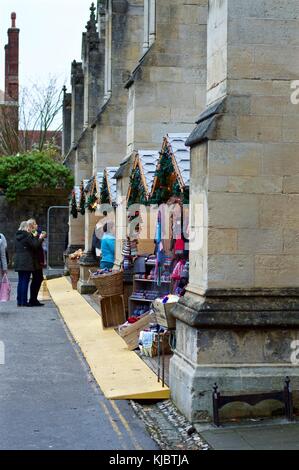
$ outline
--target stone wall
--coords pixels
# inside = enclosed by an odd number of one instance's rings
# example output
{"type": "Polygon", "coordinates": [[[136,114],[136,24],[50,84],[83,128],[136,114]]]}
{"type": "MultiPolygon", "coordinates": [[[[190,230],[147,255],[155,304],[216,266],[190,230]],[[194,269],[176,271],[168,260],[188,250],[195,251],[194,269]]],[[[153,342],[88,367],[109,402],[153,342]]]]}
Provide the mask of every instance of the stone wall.
{"type": "Polygon", "coordinates": [[[205,266],[202,276],[198,277],[197,264],[194,268],[194,282],[200,287],[299,287],[299,245],[298,241],[299,219],[298,212],[299,190],[299,128],[298,124],[299,106],[291,103],[291,82],[299,78],[299,40],[295,31],[299,26],[299,15],[297,2],[254,1],[250,2],[226,0],[222,2],[211,0],[208,27],[207,105],[213,106],[216,99],[225,97],[225,103],[217,118],[217,126],[206,147],[205,143],[192,149],[192,176],[191,191],[195,198],[205,201],[206,221],[202,228],[206,242],[201,251],[201,261],[205,266]],[[203,185],[199,184],[201,180],[197,174],[205,177],[203,185]],[[206,152],[207,156],[199,157],[206,152]]]}
{"type": "Polygon", "coordinates": [[[199,0],[187,3],[182,0],[156,0],[156,28],[154,41],[132,74],[132,81],[128,85],[129,92],[127,126],[127,141],[128,153],[134,150],[143,149],[160,149],[163,138],[168,132],[191,132],[196,118],[205,107],[206,73],[206,42],[207,0],[199,0]]]}
{"type": "MultiPolygon", "coordinates": [[[[299,188],[298,184],[299,164],[299,107],[291,103],[291,82],[299,78],[299,9],[297,0],[209,0],[207,63],[207,108],[200,116],[188,142],[191,147],[191,227],[197,235],[197,243],[190,252],[190,281],[186,294],[177,305],[173,312],[177,319],[177,347],[170,364],[170,382],[172,397],[180,409],[193,421],[210,421],[212,414],[212,386],[216,381],[223,394],[243,394],[255,392],[267,392],[281,389],[286,375],[290,376],[293,389],[297,391],[299,384],[299,368],[291,353],[299,337],[299,266],[298,243],[299,220],[298,213],[299,188]]],[[[259,409],[259,415],[270,414],[265,402],[259,409]]],[[[240,417],[240,410],[231,406],[230,417],[240,417]]],[[[299,403],[297,394],[293,405],[298,409],[299,403]]],[[[246,410],[247,416],[252,417],[252,410],[246,410]]]]}
{"type": "MultiPolygon", "coordinates": [[[[21,221],[31,218],[35,218],[40,226],[47,231],[47,216],[48,208],[52,206],[68,206],[68,195],[64,192],[55,192],[42,195],[38,194],[29,194],[21,198],[14,203],[8,203],[4,196],[0,196],[0,232],[4,234],[7,239],[10,259],[13,260],[14,254],[14,237],[21,221]]],[[[65,243],[68,230],[68,210],[61,210],[54,212],[50,218],[50,266],[63,266],[63,252],[65,248],[65,243]]]]}
{"type": "Polygon", "coordinates": [[[126,154],[127,95],[124,86],[129,77],[131,72],[136,66],[141,55],[143,32],[143,0],[124,1],[112,2],[111,13],[107,8],[105,17],[106,27],[105,31],[106,65],[106,93],[104,98],[106,102],[99,114],[94,129],[93,162],[93,172],[101,171],[108,166],[116,166],[122,161],[126,154]]]}

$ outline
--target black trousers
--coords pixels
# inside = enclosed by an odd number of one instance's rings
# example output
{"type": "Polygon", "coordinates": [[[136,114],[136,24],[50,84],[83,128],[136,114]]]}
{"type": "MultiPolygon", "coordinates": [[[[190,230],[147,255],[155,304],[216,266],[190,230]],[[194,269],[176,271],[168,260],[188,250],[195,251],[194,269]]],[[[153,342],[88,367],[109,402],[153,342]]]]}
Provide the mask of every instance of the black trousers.
{"type": "Polygon", "coordinates": [[[32,272],[32,279],[30,289],[30,298],[29,302],[32,303],[36,303],[37,301],[38,294],[42,283],[43,281],[43,270],[41,269],[32,272]]]}

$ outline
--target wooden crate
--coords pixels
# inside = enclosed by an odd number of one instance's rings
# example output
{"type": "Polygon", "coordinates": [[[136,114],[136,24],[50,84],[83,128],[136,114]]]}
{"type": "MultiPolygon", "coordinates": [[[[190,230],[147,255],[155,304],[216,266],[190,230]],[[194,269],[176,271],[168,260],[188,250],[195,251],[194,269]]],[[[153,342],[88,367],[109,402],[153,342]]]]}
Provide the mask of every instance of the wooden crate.
{"type": "MultiPolygon", "coordinates": [[[[166,333],[160,335],[160,355],[162,355],[162,348],[164,348],[164,355],[171,355],[172,351],[169,342],[170,336],[168,332],[164,332],[166,333]]],[[[154,357],[158,355],[158,335],[155,335],[155,337],[152,346],[151,357],[154,357]]]]}
{"type": "MultiPolygon", "coordinates": [[[[169,332],[165,332],[164,334],[160,334],[160,356],[162,356],[162,348],[164,348],[164,355],[171,355],[172,351],[169,343],[170,337],[170,336],[169,332]]],[[[151,348],[143,349],[142,350],[142,351],[145,356],[154,357],[158,356],[158,334],[156,334],[155,333],[153,342],[151,348]]]]}
{"type": "Polygon", "coordinates": [[[132,281],[130,282],[125,281],[124,284],[124,295],[125,309],[127,314],[129,311],[129,298],[132,294],[133,290],[133,283],[132,281]]]}
{"type": "Polygon", "coordinates": [[[176,301],[175,303],[168,303],[164,304],[160,302],[156,299],[153,303],[153,306],[156,316],[157,323],[166,328],[173,329],[177,328],[176,327],[176,320],[174,316],[172,314],[172,308],[176,305],[176,301]]]}
{"type": "Polygon", "coordinates": [[[101,312],[102,323],[104,328],[112,327],[116,327],[122,324],[126,321],[125,311],[124,296],[122,295],[112,295],[114,296],[104,297],[98,296],[100,304],[101,312]]]}
{"type": "Polygon", "coordinates": [[[139,255],[148,254],[154,253],[155,247],[155,245],[154,240],[148,239],[144,239],[142,238],[138,240],[138,246],[137,244],[138,253],[139,255]]]}
{"type": "Polygon", "coordinates": [[[141,316],[137,322],[120,329],[119,330],[120,335],[128,345],[128,349],[132,351],[138,347],[139,333],[146,328],[149,327],[150,323],[155,323],[155,316],[149,313],[144,314],[146,315],[141,316]]]}

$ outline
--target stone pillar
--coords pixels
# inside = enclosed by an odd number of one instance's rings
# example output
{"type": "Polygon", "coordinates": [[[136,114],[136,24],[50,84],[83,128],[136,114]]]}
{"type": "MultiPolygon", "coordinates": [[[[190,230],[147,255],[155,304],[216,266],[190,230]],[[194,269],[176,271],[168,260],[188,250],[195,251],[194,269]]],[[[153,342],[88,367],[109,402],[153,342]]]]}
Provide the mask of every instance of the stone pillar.
{"type": "Polygon", "coordinates": [[[87,294],[95,292],[96,289],[92,281],[89,280],[90,274],[89,270],[92,268],[98,267],[98,263],[97,260],[92,252],[92,240],[93,234],[98,218],[95,214],[96,213],[86,210],[85,215],[85,231],[84,235],[85,243],[85,248],[83,257],[80,260],[80,278],[77,285],[78,291],[82,294],[87,294]]]}
{"type": "Polygon", "coordinates": [[[90,9],[90,18],[87,24],[85,33],[83,33],[82,46],[82,57],[84,76],[84,127],[86,128],[90,126],[96,118],[100,107],[100,98],[103,94],[103,77],[101,64],[102,58],[102,54],[100,54],[100,40],[97,28],[97,23],[95,15],[95,10],[96,10],[93,3],[90,9]]]}
{"type": "Polygon", "coordinates": [[[93,130],[90,128],[86,128],[82,133],[80,137],[76,146],[75,169],[74,167],[75,179],[75,184],[79,186],[83,179],[90,179],[92,174],[92,156],[93,150],[92,152],[93,142],[92,144],[93,130]]]}
{"type": "Polygon", "coordinates": [[[130,158],[124,161],[121,165],[115,176],[117,180],[117,190],[116,213],[116,241],[115,260],[118,265],[123,260],[122,252],[122,243],[126,238],[128,225],[127,216],[127,196],[133,159],[131,156],[130,158]]]}
{"type": "Polygon", "coordinates": [[[66,156],[70,150],[71,144],[71,125],[72,113],[71,109],[72,101],[72,97],[71,93],[66,93],[66,87],[64,87],[63,90],[63,122],[62,145],[62,151],[63,157],[67,157],[66,156]]]}
{"type": "MultiPolygon", "coordinates": [[[[79,139],[78,143],[76,159],[76,180],[90,178],[94,169],[93,158],[93,151],[94,147],[93,136],[94,132],[91,126],[96,118],[100,107],[100,98],[103,94],[103,73],[102,68],[103,54],[100,48],[101,44],[97,27],[94,2],[90,9],[90,18],[87,24],[85,33],[83,33],[82,48],[82,56],[84,79],[84,129],[79,139]]],[[[78,283],[78,291],[83,294],[90,293],[95,291],[95,287],[93,283],[89,281],[90,274],[89,269],[96,267],[98,263],[92,252],[92,237],[97,219],[94,214],[86,210],[85,215],[85,251],[83,256],[80,261],[80,279],[78,283]]]]}
{"type": "Polygon", "coordinates": [[[69,245],[67,250],[67,254],[73,253],[75,251],[79,249],[84,249],[85,247],[85,239],[84,220],[84,216],[83,216],[79,213],[77,218],[73,218],[70,214],[69,221],[69,245]]]}
{"type": "Polygon", "coordinates": [[[82,64],[73,60],[72,65],[71,81],[72,85],[72,99],[71,108],[72,112],[71,117],[71,142],[73,146],[76,143],[83,130],[84,108],[84,78],[82,64]]]}
{"type": "MultiPolygon", "coordinates": [[[[191,228],[197,237],[190,250],[190,282],[185,296],[179,303],[174,312],[177,319],[177,348],[170,366],[170,383],[173,400],[192,422],[209,421],[212,415],[212,389],[215,381],[223,393],[238,394],[259,391],[264,392],[282,389],[285,376],[289,374],[294,390],[299,387],[299,368],[294,357],[294,350],[299,339],[299,290],[298,219],[299,179],[295,176],[299,170],[299,107],[290,103],[291,83],[299,77],[298,45],[295,32],[299,25],[299,12],[296,0],[267,1],[225,0],[210,0],[208,21],[207,108],[200,116],[187,144],[191,146],[191,228]]],[[[266,401],[258,412],[267,415],[274,411],[266,401]]],[[[229,412],[229,416],[240,416],[240,409],[233,406],[229,412]]]]}
{"type": "Polygon", "coordinates": [[[144,0],[133,0],[129,2],[124,1],[100,0],[98,13],[100,37],[100,46],[103,50],[103,70],[105,74],[103,80],[105,84],[104,91],[105,91],[96,123],[93,124],[94,130],[94,174],[99,171],[103,171],[106,166],[118,166],[126,154],[127,91],[123,87],[129,77],[130,71],[134,69],[140,58],[143,34],[143,10],[144,0]]]}

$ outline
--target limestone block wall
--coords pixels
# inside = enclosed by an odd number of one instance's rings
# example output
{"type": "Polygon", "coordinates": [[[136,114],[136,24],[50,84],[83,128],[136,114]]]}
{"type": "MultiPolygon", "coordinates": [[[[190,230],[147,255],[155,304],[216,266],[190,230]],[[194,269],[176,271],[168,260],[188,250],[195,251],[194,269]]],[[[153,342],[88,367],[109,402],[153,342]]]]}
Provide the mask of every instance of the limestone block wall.
{"type": "Polygon", "coordinates": [[[84,78],[82,64],[81,62],[72,61],[71,77],[72,87],[71,110],[71,145],[75,144],[79,137],[83,129],[84,115],[84,78]]]}
{"type": "Polygon", "coordinates": [[[111,69],[106,71],[106,80],[111,76],[110,98],[106,93],[106,103],[99,114],[96,125],[93,126],[93,173],[103,170],[107,166],[111,166],[118,165],[123,159],[126,154],[126,134],[127,112],[127,93],[124,86],[136,64],[140,55],[142,47],[143,31],[143,0],[132,0],[128,1],[122,1],[112,2],[111,7],[111,22],[110,27],[106,27],[105,33],[106,53],[106,63],[110,56],[110,63],[105,66],[111,69]]]}
{"type": "Polygon", "coordinates": [[[150,48],[140,60],[139,66],[135,69],[132,75],[132,81],[129,85],[127,132],[127,145],[129,153],[135,149],[148,148],[159,148],[164,135],[169,132],[188,132],[192,130],[195,119],[205,105],[206,75],[206,29],[208,0],[195,0],[188,2],[181,0],[156,0],[156,26],[155,39],[150,48]]]}
{"type": "Polygon", "coordinates": [[[92,174],[92,139],[93,133],[91,129],[87,128],[82,134],[76,147],[75,172],[75,185],[79,185],[83,179],[89,179],[92,174]]]}
{"type": "Polygon", "coordinates": [[[80,246],[83,248],[85,244],[85,217],[78,213],[78,217],[74,218],[70,214],[69,221],[69,243],[71,240],[71,244],[75,246],[80,246]]]}
{"type": "Polygon", "coordinates": [[[207,242],[196,252],[191,282],[199,288],[216,287],[222,288],[237,287],[299,287],[299,106],[291,103],[291,83],[299,77],[299,8],[297,0],[253,0],[249,2],[242,0],[210,0],[210,15],[208,21],[208,80],[207,101],[209,105],[217,99],[226,96],[225,111],[219,116],[217,129],[208,144],[202,144],[192,149],[192,163],[193,167],[191,187],[195,197],[206,201],[207,217],[199,229],[207,242]],[[200,278],[196,277],[198,265],[202,266],[200,278]]]}

